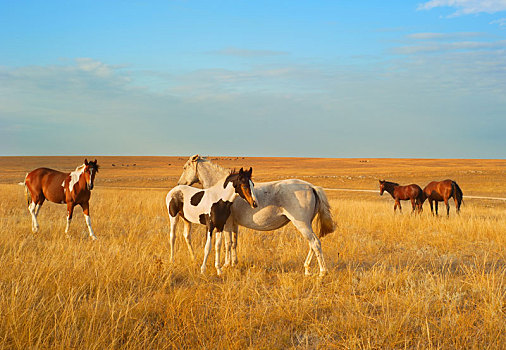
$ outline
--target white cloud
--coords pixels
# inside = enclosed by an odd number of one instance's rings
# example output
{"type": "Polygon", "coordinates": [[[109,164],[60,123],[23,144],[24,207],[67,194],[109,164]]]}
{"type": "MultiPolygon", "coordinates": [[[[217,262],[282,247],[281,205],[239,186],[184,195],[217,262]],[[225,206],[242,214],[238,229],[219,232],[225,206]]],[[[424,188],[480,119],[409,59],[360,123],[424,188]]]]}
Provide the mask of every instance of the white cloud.
{"type": "Polygon", "coordinates": [[[487,13],[491,14],[499,12],[506,10],[506,0],[432,0],[418,5],[418,10],[429,10],[440,7],[450,7],[458,9],[451,16],[458,16],[463,15],[483,13],[487,13]]]}
{"type": "Polygon", "coordinates": [[[444,41],[446,40],[465,39],[473,37],[478,37],[485,36],[485,34],[477,32],[469,32],[447,33],[435,33],[427,32],[425,33],[416,33],[407,35],[407,38],[421,40],[439,40],[444,41]]]}
{"type": "Polygon", "coordinates": [[[501,27],[506,27],[506,18],[500,18],[500,19],[492,21],[492,22],[489,23],[491,24],[497,24],[501,27]]]}
{"type": "Polygon", "coordinates": [[[191,72],[142,72],[89,59],[79,59],[63,65],[19,67],[15,68],[0,67],[0,149],[3,154],[127,154],[176,155],[193,153],[304,156],[436,156],[440,157],[471,156],[504,156],[506,124],[498,121],[506,107],[506,69],[502,56],[483,50],[469,52],[447,51],[439,55],[411,55],[385,65],[375,64],[366,69],[347,65],[332,64],[255,66],[237,70],[217,69],[196,70],[191,72]],[[414,143],[411,135],[385,139],[385,134],[400,133],[407,128],[418,126],[422,123],[437,123],[442,126],[429,135],[421,135],[414,143]],[[491,125],[498,137],[485,140],[475,137],[471,133],[490,131],[491,125]],[[446,141],[444,153],[438,146],[443,137],[446,141]],[[154,86],[149,86],[152,76],[158,76],[154,86]],[[247,138],[242,134],[246,126],[250,132],[247,138]]]}

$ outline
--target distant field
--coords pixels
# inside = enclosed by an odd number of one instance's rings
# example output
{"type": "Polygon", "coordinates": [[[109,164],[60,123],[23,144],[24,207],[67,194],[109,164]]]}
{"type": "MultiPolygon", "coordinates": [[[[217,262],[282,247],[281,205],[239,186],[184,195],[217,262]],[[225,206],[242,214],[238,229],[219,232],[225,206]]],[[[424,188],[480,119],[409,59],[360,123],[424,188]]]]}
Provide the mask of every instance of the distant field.
{"type": "Polygon", "coordinates": [[[432,180],[455,179],[465,193],[461,216],[457,216],[452,202],[450,217],[432,217],[427,203],[421,216],[411,215],[405,202],[403,215],[393,213],[393,201],[388,194],[361,192],[327,191],[338,229],[321,241],[329,272],[325,278],[304,277],[302,268],[308,245],[291,224],[272,232],[256,232],[240,227],[238,254],[240,261],[237,267],[226,269],[222,277],[216,277],[211,256],[206,275],[200,275],[198,266],[203,256],[204,232],[203,227],[193,227],[197,264],[191,262],[179,229],[174,264],[168,262],[168,221],[164,200],[165,194],[177,182],[187,157],[96,157],[101,167],[91,199],[91,217],[98,242],[89,241],[81,209],[76,210],[69,237],[65,237],[65,206],[45,202],[39,215],[40,233],[33,235],[23,189],[18,184],[29,170],[43,166],[69,171],[83,162],[84,157],[0,157],[0,315],[0,349],[51,348],[221,348],[234,349],[251,348],[368,349],[399,348],[504,348],[506,341],[506,201],[466,199],[466,195],[506,198],[506,160],[335,159],[210,157],[224,167],[252,167],[255,182],[297,177],[323,187],[378,190],[378,178],[423,186],[432,180]]]}

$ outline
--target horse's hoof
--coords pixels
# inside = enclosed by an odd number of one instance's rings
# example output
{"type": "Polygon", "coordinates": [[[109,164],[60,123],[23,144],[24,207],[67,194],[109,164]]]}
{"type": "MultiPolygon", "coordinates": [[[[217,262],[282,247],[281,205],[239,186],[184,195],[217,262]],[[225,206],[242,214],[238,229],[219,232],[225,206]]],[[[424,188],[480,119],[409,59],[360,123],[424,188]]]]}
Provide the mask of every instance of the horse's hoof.
{"type": "Polygon", "coordinates": [[[205,274],[205,269],[206,271],[205,267],[201,267],[201,274],[205,274]]]}
{"type": "Polygon", "coordinates": [[[222,275],[222,270],[219,268],[217,268],[217,275],[220,276],[222,275]]]}
{"type": "Polygon", "coordinates": [[[325,277],[328,273],[328,271],[326,270],[322,270],[321,272],[320,270],[319,276],[320,278],[325,277]]]}

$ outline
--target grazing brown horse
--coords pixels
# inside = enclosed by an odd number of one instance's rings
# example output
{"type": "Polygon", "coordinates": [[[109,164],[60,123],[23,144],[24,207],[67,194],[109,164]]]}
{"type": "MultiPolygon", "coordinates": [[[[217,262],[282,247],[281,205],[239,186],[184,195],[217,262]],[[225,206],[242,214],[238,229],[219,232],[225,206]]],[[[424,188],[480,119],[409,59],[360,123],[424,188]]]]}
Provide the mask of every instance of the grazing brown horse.
{"type": "Polygon", "coordinates": [[[383,195],[384,191],[386,191],[392,196],[395,201],[394,208],[394,213],[398,206],[401,213],[402,211],[400,200],[410,200],[412,205],[412,212],[415,212],[416,208],[418,212],[422,212],[423,198],[423,192],[419,185],[413,184],[401,186],[397,183],[387,181],[383,180],[379,180],[380,188],[380,195],[383,195]]]}
{"type": "Polygon", "coordinates": [[[424,194],[424,200],[428,198],[432,214],[433,212],[433,200],[435,203],[435,212],[438,216],[438,201],[444,201],[447,209],[447,216],[449,216],[449,212],[450,208],[448,200],[453,197],[455,202],[457,214],[460,212],[460,207],[462,203],[463,199],[463,192],[455,181],[448,179],[440,182],[434,181],[429,183],[423,190],[424,194]]]}
{"type": "Polygon", "coordinates": [[[46,199],[54,203],[67,204],[67,223],[65,233],[68,233],[69,227],[71,221],[74,208],[77,204],[82,207],[90,237],[95,240],[96,238],[92,229],[89,214],[89,201],[92,190],[94,186],[94,179],[99,167],[96,160],[88,162],[86,158],[83,164],[70,173],[65,173],[55,170],[47,168],[39,168],[34,170],[27,174],[24,183],[27,194],[28,209],[32,217],[32,230],[35,234],[39,229],[37,217],[40,208],[46,199]]]}

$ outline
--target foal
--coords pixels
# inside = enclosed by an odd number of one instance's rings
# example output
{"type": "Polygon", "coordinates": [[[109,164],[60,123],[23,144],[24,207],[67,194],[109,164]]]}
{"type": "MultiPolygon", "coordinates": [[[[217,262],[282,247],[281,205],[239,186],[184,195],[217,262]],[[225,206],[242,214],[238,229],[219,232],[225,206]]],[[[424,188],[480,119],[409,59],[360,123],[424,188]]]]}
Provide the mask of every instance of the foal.
{"type": "Polygon", "coordinates": [[[422,209],[424,198],[422,189],[416,184],[412,184],[404,186],[401,186],[397,183],[387,181],[383,180],[379,180],[380,188],[380,195],[383,195],[384,191],[387,191],[392,197],[395,201],[394,208],[394,213],[398,206],[401,213],[402,211],[400,200],[410,200],[412,205],[412,212],[415,212],[415,208],[420,213],[422,209]]]}
{"type": "Polygon", "coordinates": [[[253,208],[257,207],[257,201],[254,192],[254,186],[251,180],[252,168],[244,172],[242,168],[237,172],[232,172],[208,189],[200,189],[185,185],[179,185],[173,188],[166,196],[166,205],[168,210],[170,222],[170,233],[171,263],[174,259],[175,227],[177,223],[178,216],[181,216],[185,222],[185,227],[184,236],[193,261],[194,258],[193,249],[192,250],[189,223],[197,223],[206,225],[207,231],[207,236],[204,259],[201,268],[201,273],[205,272],[207,258],[211,249],[211,245],[212,233],[216,227],[217,233],[215,245],[216,252],[215,265],[218,275],[221,275],[220,261],[221,241],[222,237],[221,233],[231,212],[231,206],[235,198],[239,196],[245,199],[253,208]]]}
{"type": "Polygon", "coordinates": [[[88,162],[85,158],[84,164],[76,168],[74,172],[66,173],[47,168],[39,168],[34,170],[27,174],[24,183],[27,194],[27,200],[29,205],[28,209],[32,217],[32,230],[35,234],[39,229],[39,225],[37,221],[37,216],[40,208],[46,199],[52,202],[62,204],[67,204],[67,223],[65,233],[68,233],[70,223],[72,218],[74,207],[79,204],[82,207],[90,237],[94,240],[96,239],[91,224],[89,213],[89,201],[94,184],[94,179],[99,167],[97,160],[88,162]]]}

